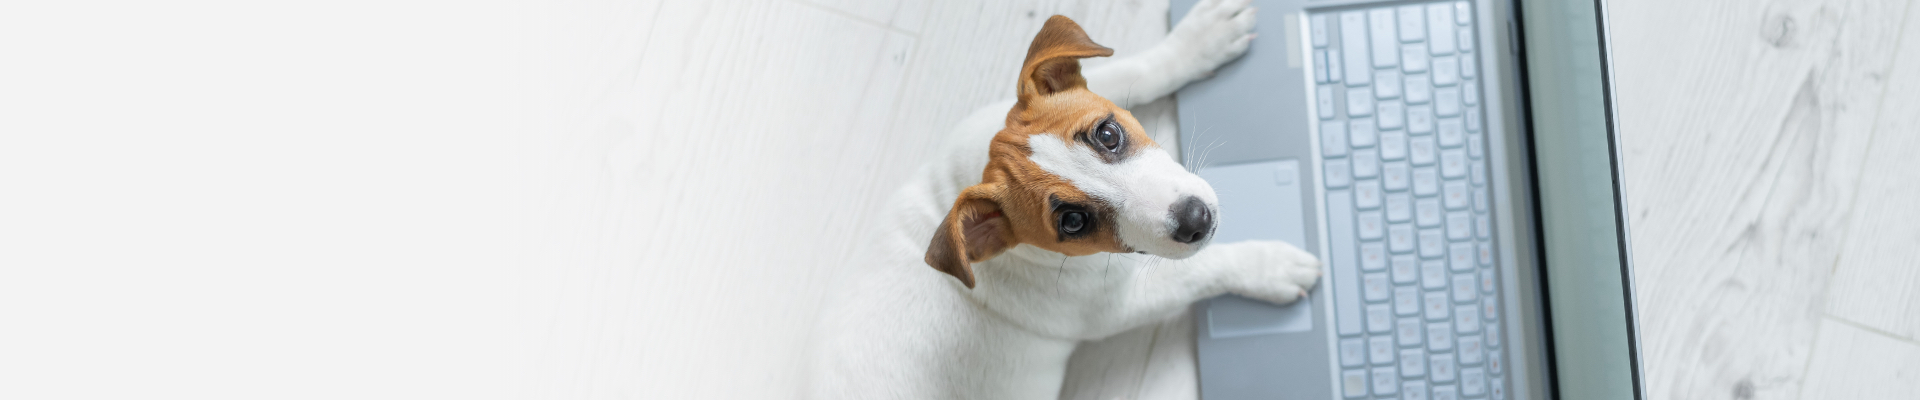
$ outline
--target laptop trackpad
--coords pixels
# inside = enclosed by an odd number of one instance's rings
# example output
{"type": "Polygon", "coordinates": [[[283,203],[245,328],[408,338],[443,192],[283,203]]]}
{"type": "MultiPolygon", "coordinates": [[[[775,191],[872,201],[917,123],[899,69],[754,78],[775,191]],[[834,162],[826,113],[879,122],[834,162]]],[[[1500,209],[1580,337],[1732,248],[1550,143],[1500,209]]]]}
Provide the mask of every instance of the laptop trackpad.
{"type": "MultiPolygon", "coordinates": [[[[1305,227],[1301,165],[1296,159],[1204,168],[1198,174],[1216,189],[1221,210],[1220,224],[1216,229],[1215,244],[1249,240],[1280,240],[1300,246],[1305,242],[1305,227]]],[[[1210,338],[1221,338],[1267,334],[1310,331],[1313,327],[1311,299],[1307,299],[1284,306],[1228,295],[1211,300],[1206,308],[1210,338]]]]}

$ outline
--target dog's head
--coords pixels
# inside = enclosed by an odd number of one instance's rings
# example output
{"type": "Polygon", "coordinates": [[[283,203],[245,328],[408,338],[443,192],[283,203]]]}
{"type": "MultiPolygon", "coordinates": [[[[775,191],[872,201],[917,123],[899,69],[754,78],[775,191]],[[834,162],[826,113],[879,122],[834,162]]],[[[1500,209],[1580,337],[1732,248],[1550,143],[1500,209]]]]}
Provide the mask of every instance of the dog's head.
{"type": "Polygon", "coordinates": [[[1075,22],[1057,14],[1048,20],[1030,45],[1018,82],[1018,102],[1007,116],[1007,125],[990,143],[990,158],[980,184],[964,189],[931,240],[925,259],[930,266],[954,276],[971,289],[975,283],[971,263],[987,260],[1021,243],[1072,256],[1106,252],[1135,252],[1176,259],[1190,256],[1209,243],[1215,226],[1218,199],[1208,183],[1186,170],[1152,139],[1128,111],[1089,91],[1080,72],[1079,58],[1112,55],[1112,50],[1094,43],[1075,22]]]}

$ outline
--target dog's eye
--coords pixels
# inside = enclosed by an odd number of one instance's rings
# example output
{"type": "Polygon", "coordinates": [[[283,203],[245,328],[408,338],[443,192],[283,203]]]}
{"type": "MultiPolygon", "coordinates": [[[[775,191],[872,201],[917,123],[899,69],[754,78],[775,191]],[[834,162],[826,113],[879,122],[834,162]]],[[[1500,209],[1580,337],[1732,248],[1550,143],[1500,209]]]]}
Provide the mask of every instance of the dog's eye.
{"type": "Polygon", "coordinates": [[[1118,131],[1118,126],[1111,122],[1107,122],[1101,124],[1095,131],[1093,135],[1095,142],[1099,144],[1109,151],[1115,151],[1119,148],[1122,136],[1118,131]]]}
{"type": "Polygon", "coordinates": [[[1085,229],[1087,217],[1084,212],[1075,211],[1062,214],[1060,218],[1059,227],[1060,231],[1067,234],[1076,234],[1085,229]]]}

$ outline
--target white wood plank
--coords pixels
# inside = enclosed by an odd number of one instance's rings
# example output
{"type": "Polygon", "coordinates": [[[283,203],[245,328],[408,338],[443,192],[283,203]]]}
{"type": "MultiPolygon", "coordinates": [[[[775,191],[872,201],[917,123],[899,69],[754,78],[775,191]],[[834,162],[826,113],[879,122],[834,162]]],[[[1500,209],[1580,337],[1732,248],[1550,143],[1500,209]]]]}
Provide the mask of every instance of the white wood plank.
{"type": "Polygon", "coordinates": [[[811,5],[784,1],[740,2],[677,1],[636,7],[659,17],[638,24],[632,19],[647,15],[617,2],[584,4],[570,15],[561,71],[571,74],[558,96],[565,110],[551,140],[558,142],[546,171],[554,194],[537,200],[550,240],[535,261],[557,278],[538,284],[541,317],[552,325],[535,334],[542,357],[531,369],[537,398],[779,398],[798,392],[822,276],[841,263],[860,232],[842,199],[867,191],[856,178],[868,168],[857,155],[878,153],[885,131],[873,123],[892,115],[914,39],[900,30],[811,5]]]}
{"type": "Polygon", "coordinates": [[[1830,273],[1839,255],[1871,129],[1907,1],[1832,1],[1770,3],[1757,9],[1748,1],[1663,2],[1653,1],[1610,1],[1619,115],[1634,254],[1647,391],[1658,399],[1724,398],[1737,391],[1741,398],[1794,398],[1820,323],[1820,308],[1830,273]]]}
{"type": "Polygon", "coordinates": [[[1920,222],[1920,209],[1913,206],[1920,198],[1920,161],[1913,156],[1920,151],[1920,104],[1920,29],[1913,26],[1920,7],[1910,7],[1894,70],[1889,78],[1871,144],[1862,173],[1860,187],[1839,265],[1836,269],[1826,310],[1829,314],[1910,340],[1920,338],[1920,222]]]}
{"type": "MultiPolygon", "coordinates": [[[[1804,386],[1798,395],[1799,399],[1813,400],[1832,399],[1911,399],[1920,394],[1920,343],[1895,339],[1836,319],[1826,319],[1822,323],[1820,336],[1809,364],[1804,386]]],[[[1741,397],[1737,388],[1733,397],[1741,397]]]]}

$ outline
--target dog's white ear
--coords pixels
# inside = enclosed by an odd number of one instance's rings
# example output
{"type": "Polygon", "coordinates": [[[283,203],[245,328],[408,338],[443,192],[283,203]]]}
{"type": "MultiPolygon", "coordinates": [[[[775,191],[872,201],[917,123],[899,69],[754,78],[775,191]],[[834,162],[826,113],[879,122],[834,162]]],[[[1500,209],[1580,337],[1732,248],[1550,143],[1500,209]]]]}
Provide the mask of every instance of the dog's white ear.
{"type": "Polygon", "coordinates": [[[1025,59],[1017,92],[1019,103],[1026,103],[1032,99],[1078,87],[1084,87],[1086,83],[1080,72],[1079,59],[1098,56],[1111,56],[1114,50],[1094,43],[1077,23],[1064,16],[1053,15],[1044,25],[1031,44],[1025,59]]]}
{"type": "Polygon", "coordinates": [[[937,229],[926,251],[925,262],[932,267],[957,278],[970,289],[976,285],[971,263],[991,259],[1016,244],[1013,238],[1013,230],[1008,218],[1004,216],[996,199],[1001,191],[1001,185],[994,183],[986,183],[967,188],[963,191],[942,223],[937,229]]]}

